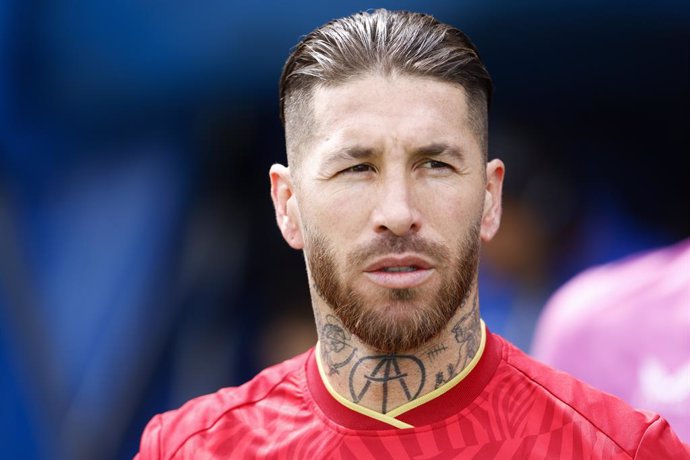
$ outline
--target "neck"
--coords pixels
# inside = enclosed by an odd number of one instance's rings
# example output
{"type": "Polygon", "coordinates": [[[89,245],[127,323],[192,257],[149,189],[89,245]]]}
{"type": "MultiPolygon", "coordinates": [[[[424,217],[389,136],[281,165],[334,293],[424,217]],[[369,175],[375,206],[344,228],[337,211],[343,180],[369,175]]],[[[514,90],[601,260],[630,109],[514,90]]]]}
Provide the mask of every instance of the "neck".
{"type": "Polygon", "coordinates": [[[477,295],[474,291],[441,333],[418,349],[397,353],[384,354],[368,346],[346,330],[340,321],[327,310],[314,306],[319,339],[319,356],[324,375],[334,390],[340,395],[350,401],[380,413],[387,413],[435,390],[451,380],[463,370],[475,356],[479,348],[481,333],[477,295]]]}

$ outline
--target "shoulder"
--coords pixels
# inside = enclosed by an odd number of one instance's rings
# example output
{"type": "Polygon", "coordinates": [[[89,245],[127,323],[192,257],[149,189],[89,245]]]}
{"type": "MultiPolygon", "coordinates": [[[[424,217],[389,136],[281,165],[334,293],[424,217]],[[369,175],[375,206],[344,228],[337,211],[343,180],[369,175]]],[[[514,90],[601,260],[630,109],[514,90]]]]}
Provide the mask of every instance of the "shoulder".
{"type": "MultiPolygon", "coordinates": [[[[281,399],[280,404],[290,403],[289,395],[296,394],[300,386],[300,376],[303,371],[305,362],[311,350],[289,360],[265,369],[250,381],[238,387],[224,388],[214,393],[192,399],[178,409],[159,414],[152,418],[145,429],[141,439],[140,451],[136,460],[169,459],[190,439],[210,430],[222,420],[235,417],[234,413],[271,400],[277,397],[281,399]]],[[[301,404],[294,396],[295,404],[301,404]]]]}
{"type": "Polygon", "coordinates": [[[664,452],[690,454],[690,448],[679,440],[666,421],[657,414],[635,409],[619,398],[596,389],[564,372],[552,368],[530,357],[503,339],[499,339],[504,342],[504,356],[506,364],[511,370],[529,381],[542,397],[552,402],[551,407],[573,417],[573,421],[586,424],[590,430],[607,438],[625,452],[632,458],[677,458],[672,456],[646,457],[643,453],[657,451],[664,452]]]}
{"type": "Polygon", "coordinates": [[[651,251],[637,254],[602,265],[589,268],[578,274],[567,282],[557,290],[547,303],[544,315],[549,317],[550,322],[567,322],[575,319],[583,323],[583,316],[588,317],[598,312],[593,310],[601,310],[603,301],[607,307],[613,304],[609,301],[617,297],[624,296],[629,291],[636,288],[635,283],[630,283],[631,279],[646,279],[658,270],[661,252],[651,251]]]}
{"type": "Polygon", "coordinates": [[[663,307],[665,311],[684,310],[689,306],[683,299],[690,295],[690,272],[686,268],[690,262],[690,238],[670,246],[638,253],[610,263],[588,269],[577,275],[558,289],[548,301],[536,327],[532,350],[536,357],[554,363],[552,355],[560,344],[583,340],[582,334],[589,336],[607,329],[611,325],[620,325],[622,321],[636,322],[641,318],[649,317],[649,304],[663,307]]]}

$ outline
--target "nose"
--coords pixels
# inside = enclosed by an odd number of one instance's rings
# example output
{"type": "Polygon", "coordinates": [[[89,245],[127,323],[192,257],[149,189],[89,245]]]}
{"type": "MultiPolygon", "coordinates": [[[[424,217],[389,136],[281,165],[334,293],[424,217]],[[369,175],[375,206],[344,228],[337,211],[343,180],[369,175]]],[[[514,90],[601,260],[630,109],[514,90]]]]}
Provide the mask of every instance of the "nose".
{"type": "Polygon", "coordinates": [[[398,236],[403,236],[409,233],[413,233],[419,230],[421,223],[421,216],[415,205],[411,188],[410,179],[403,177],[391,177],[383,179],[379,186],[376,197],[369,197],[365,199],[376,199],[376,204],[372,216],[374,227],[376,232],[390,232],[398,236]]]}

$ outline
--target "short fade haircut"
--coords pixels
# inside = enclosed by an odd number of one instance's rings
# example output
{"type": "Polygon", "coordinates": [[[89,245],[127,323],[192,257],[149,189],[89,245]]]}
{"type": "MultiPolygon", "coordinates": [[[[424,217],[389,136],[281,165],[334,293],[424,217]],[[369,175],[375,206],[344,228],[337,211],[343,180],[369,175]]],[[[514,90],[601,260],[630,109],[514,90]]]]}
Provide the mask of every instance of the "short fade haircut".
{"type": "Polygon", "coordinates": [[[477,137],[486,162],[488,147],[488,111],[493,90],[493,84],[476,48],[467,36],[457,28],[440,22],[430,15],[412,12],[379,9],[360,13],[331,21],[308,34],[293,49],[283,69],[280,82],[280,116],[285,128],[289,164],[295,166],[298,161],[293,152],[300,140],[307,134],[313,121],[310,117],[313,94],[317,87],[335,86],[366,75],[377,74],[387,76],[397,74],[424,77],[459,85],[464,88],[467,99],[470,125],[477,137]]]}

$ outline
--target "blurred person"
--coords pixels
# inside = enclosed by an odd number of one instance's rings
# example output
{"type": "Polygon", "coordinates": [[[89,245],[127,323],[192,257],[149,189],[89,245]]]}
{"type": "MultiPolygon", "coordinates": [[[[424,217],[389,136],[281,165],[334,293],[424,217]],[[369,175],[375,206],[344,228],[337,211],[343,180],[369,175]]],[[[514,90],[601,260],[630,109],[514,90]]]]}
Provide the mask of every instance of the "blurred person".
{"type": "Polygon", "coordinates": [[[679,436],[687,442],[690,438],[690,237],[673,245],[633,255],[629,257],[584,271],[559,289],[548,302],[536,330],[532,352],[535,357],[627,401],[634,406],[658,412],[670,422],[679,436]]]}
{"type": "Polygon", "coordinates": [[[279,457],[284,458],[584,458],[673,458],[690,454],[690,447],[680,442],[665,420],[654,414],[635,410],[621,401],[531,359],[504,339],[491,333],[480,318],[477,279],[480,241],[490,242],[499,227],[504,166],[499,159],[488,160],[488,110],[493,84],[473,44],[461,31],[424,14],[375,10],[332,21],[305,36],[289,56],[281,78],[281,113],[285,128],[289,167],[274,165],[270,169],[271,191],[278,225],[287,244],[304,253],[318,337],[315,348],[264,371],[248,383],[195,399],[176,410],[155,416],[144,431],[138,459],[279,457]]]}

